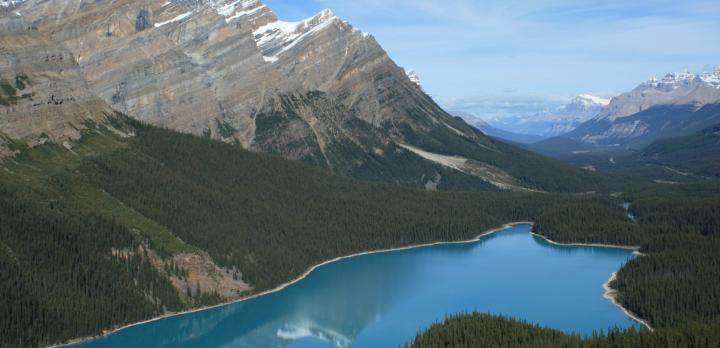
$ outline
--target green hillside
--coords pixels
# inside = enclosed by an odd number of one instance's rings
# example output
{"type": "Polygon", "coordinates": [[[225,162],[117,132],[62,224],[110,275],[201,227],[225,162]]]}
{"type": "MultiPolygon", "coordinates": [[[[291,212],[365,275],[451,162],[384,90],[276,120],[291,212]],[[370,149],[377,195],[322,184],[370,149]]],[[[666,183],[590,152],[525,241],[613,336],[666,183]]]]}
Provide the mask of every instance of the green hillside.
{"type": "Polygon", "coordinates": [[[676,171],[690,175],[711,177],[715,178],[720,177],[720,124],[712,127],[707,128],[700,132],[688,136],[661,140],[654,143],[643,149],[635,158],[643,163],[647,163],[670,167],[676,171]]]}
{"type": "Polygon", "coordinates": [[[678,183],[691,182],[701,179],[717,179],[720,175],[720,126],[713,126],[691,135],[658,140],[644,148],[633,151],[597,152],[580,154],[564,157],[563,160],[578,166],[591,166],[602,172],[618,175],[629,175],[639,177],[645,177],[655,180],[678,183]]]}
{"type": "MultiPolygon", "coordinates": [[[[703,318],[720,313],[720,308],[708,307],[705,299],[718,289],[712,277],[700,277],[697,268],[711,268],[717,260],[701,251],[695,260],[679,268],[662,260],[673,260],[675,254],[666,254],[658,245],[682,246],[689,240],[702,244],[714,236],[696,229],[698,222],[706,222],[705,231],[717,231],[717,199],[684,200],[685,212],[673,208],[677,197],[691,197],[689,192],[643,200],[655,193],[648,191],[627,195],[641,219],[637,225],[628,220],[622,207],[623,197],[597,194],[545,194],[502,192],[431,192],[389,185],[368,183],[329,174],[313,166],[245,151],[236,146],[148,126],[120,117],[112,125],[135,136],[123,137],[101,125],[90,124],[82,140],[67,147],[49,144],[30,149],[14,144],[19,155],[4,163],[0,176],[0,283],[3,295],[0,299],[0,346],[35,346],[94,334],[117,326],[167,313],[229,300],[211,288],[175,288],[170,280],[187,279],[187,270],[177,268],[172,258],[178,254],[208,254],[219,267],[236,271],[251,287],[244,295],[273,288],[298,276],[314,264],[350,253],[429,242],[467,239],[510,221],[537,221],[537,230],[560,241],[594,241],[646,245],[657,264],[631,263],[627,268],[639,270],[619,278],[624,304],[660,323],[675,324],[685,317],[703,318]],[[649,274],[663,275],[665,270],[687,275],[681,281],[666,280],[660,289],[649,274]],[[698,294],[689,300],[673,296],[689,284],[698,294]],[[647,290],[671,300],[658,303],[642,300],[647,290]],[[673,229],[678,223],[688,227],[678,234],[673,229]],[[666,211],[682,213],[675,221],[666,211]],[[642,209],[658,210],[656,218],[642,209]],[[683,308],[683,316],[673,316],[677,308],[683,308]]],[[[716,192],[703,187],[702,192],[716,192]]]]}

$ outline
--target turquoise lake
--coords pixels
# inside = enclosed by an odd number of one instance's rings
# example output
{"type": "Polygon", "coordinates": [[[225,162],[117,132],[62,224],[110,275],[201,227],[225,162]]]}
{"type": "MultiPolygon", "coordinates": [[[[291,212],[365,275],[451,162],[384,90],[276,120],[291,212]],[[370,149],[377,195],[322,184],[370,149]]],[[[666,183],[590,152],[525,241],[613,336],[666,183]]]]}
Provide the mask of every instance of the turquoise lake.
{"type": "Polygon", "coordinates": [[[420,331],[450,314],[475,311],[506,315],[569,332],[589,334],[596,330],[637,325],[619,309],[603,297],[603,283],[633,256],[631,251],[613,248],[558,246],[531,235],[529,225],[518,225],[485,237],[477,242],[462,244],[448,244],[366,255],[346,259],[320,267],[303,280],[280,291],[250,300],[203,311],[168,318],[128,328],[109,336],[80,345],[80,347],[199,347],[398,347],[410,340],[420,331]]]}

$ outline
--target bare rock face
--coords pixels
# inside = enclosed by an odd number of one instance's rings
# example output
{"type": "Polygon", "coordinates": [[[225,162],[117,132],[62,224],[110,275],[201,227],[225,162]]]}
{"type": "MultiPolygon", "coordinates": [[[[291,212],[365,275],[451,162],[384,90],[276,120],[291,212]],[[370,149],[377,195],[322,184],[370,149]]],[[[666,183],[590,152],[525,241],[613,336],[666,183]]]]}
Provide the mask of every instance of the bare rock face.
{"type": "Polygon", "coordinates": [[[413,128],[419,126],[419,122],[437,122],[437,118],[448,116],[431,99],[424,94],[418,85],[410,80],[404,70],[396,65],[372,36],[362,32],[337,17],[328,9],[309,19],[295,23],[276,21],[255,29],[255,37],[266,61],[270,63],[292,82],[308,90],[319,90],[327,93],[341,102],[356,116],[376,127],[392,127],[392,124],[402,123],[413,128]]]}
{"type": "Polygon", "coordinates": [[[261,2],[252,0],[217,2],[154,2],[131,0],[112,2],[107,0],[70,5],[67,0],[52,0],[41,5],[34,5],[32,0],[24,4],[23,15],[31,19],[36,26],[75,53],[92,88],[115,108],[141,120],[200,135],[209,130],[219,139],[215,120],[224,121],[238,131],[233,135],[249,148],[253,135],[252,116],[265,105],[266,97],[293,91],[322,91],[339,100],[358,117],[379,127],[391,117],[395,122],[408,116],[401,106],[421,102],[434,105],[390,58],[371,36],[354,28],[327,10],[310,19],[296,23],[282,22],[261,2]]]}
{"type": "Polygon", "coordinates": [[[253,112],[261,106],[266,95],[273,94],[276,87],[282,85],[282,76],[264,62],[254,42],[250,25],[239,22],[240,18],[231,19],[229,8],[218,5],[187,2],[165,3],[129,0],[119,2],[109,1],[92,2],[72,9],[70,14],[63,10],[66,0],[54,0],[52,6],[33,7],[26,15],[32,18],[41,31],[62,43],[77,55],[85,77],[93,90],[117,110],[149,123],[195,134],[212,134],[215,138],[238,139],[247,147],[251,143],[254,132],[253,112]]]}
{"type": "MultiPolygon", "coordinates": [[[[69,139],[78,139],[87,122],[101,122],[115,113],[104,101],[89,91],[72,53],[58,44],[54,43],[15,13],[0,13],[0,134],[12,140],[20,141],[32,146],[49,141],[59,143],[69,139]]],[[[1,151],[7,156],[8,151],[1,151]]]]}

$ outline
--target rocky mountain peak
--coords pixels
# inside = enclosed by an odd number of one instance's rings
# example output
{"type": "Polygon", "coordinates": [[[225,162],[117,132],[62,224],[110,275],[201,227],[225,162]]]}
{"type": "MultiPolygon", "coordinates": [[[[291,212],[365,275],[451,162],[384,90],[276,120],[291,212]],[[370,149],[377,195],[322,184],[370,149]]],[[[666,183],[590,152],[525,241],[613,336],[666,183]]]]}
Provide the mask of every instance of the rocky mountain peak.
{"type": "Polygon", "coordinates": [[[720,89],[720,66],[716,66],[713,72],[706,72],[700,75],[700,78],[706,83],[712,86],[713,87],[720,89]]]}
{"type": "Polygon", "coordinates": [[[687,71],[667,74],[661,79],[654,78],[642,83],[636,88],[613,99],[600,113],[597,118],[613,121],[619,118],[630,116],[652,107],[660,105],[696,105],[697,107],[720,100],[720,93],[716,93],[720,86],[720,73],[717,68],[713,73],[694,74],[687,71]]]}
{"type": "Polygon", "coordinates": [[[638,88],[641,89],[655,89],[664,92],[671,92],[680,88],[686,87],[684,88],[693,87],[697,82],[697,75],[691,73],[687,71],[684,72],[670,73],[661,79],[653,78],[641,84],[638,88]]]}
{"type": "Polygon", "coordinates": [[[423,88],[421,82],[421,81],[416,71],[416,70],[411,68],[406,70],[406,74],[407,76],[410,80],[412,82],[422,89],[423,88]]]}
{"type": "Polygon", "coordinates": [[[314,34],[323,30],[340,19],[331,10],[326,9],[316,15],[308,19],[297,22],[289,22],[277,20],[266,24],[254,30],[254,35],[257,45],[261,50],[266,61],[273,63],[278,61],[280,55],[291,49],[296,45],[314,34]]]}

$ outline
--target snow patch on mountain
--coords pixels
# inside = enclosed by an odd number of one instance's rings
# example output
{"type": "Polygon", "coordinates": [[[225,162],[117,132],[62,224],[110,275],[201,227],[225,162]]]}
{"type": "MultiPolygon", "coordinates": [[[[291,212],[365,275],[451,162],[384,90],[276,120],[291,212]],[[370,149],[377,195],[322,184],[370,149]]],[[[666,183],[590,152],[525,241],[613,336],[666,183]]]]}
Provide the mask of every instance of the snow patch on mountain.
{"type": "Polygon", "coordinates": [[[654,78],[642,83],[632,91],[623,94],[615,98],[598,114],[597,119],[606,119],[613,123],[619,119],[633,115],[650,108],[662,105],[695,105],[699,108],[703,105],[720,101],[720,68],[716,68],[713,72],[708,72],[700,74],[695,74],[688,72],[670,73],[661,79],[654,78]]]}
{"type": "Polygon", "coordinates": [[[238,18],[248,16],[253,16],[263,12],[270,11],[270,9],[259,0],[237,0],[227,3],[218,3],[213,6],[219,15],[226,17],[226,22],[228,23],[238,18]]]}
{"type": "Polygon", "coordinates": [[[720,89],[720,66],[719,66],[715,68],[713,72],[706,72],[700,75],[700,78],[706,83],[716,88],[720,89]]]}
{"type": "Polygon", "coordinates": [[[169,20],[163,22],[157,23],[154,24],[154,27],[158,28],[171,23],[181,21],[186,18],[192,15],[194,11],[191,11],[184,13],[177,16],[169,20]]]}
{"type": "Polygon", "coordinates": [[[14,7],[17,5],[21,4],[27,0],[13,0],[7,1],[7,0],[5,1],[0,1],[0,7],[6,7],[4,8],[14,7]]]}
{"type": "Polygon", "coordinates": [[[658,90],[666,92],[670,92],[682,87],[690,85],[698,76],[687,71],[684,72],[670,73],[661,79],[653,78],[643,83],[640,87],[648,88],[652,88],[658,90]]]}
{"type": "Polygon", "coordinates": [[[231,15],[226,18],[226,22],[228,22],[228,23],[237,18],[254,15],[268,8],[264,5],[248,10],[238,11],[231,15]]]}
{"type": "Polygon", "coordinates": [[[289,50],[308,37],[327,28],[335,22],[340,20],[331,10],[325,9],[315,16],[305,20],[297,22],[276,21],[265,25],[254,31],[254,37],[259,48],[265,53],[271,53],[268,55],[264,55],[264,59],[269,62],[274,62],[278,60],[280,55],[289,50]]]}
{"type": "Polygon", "coordinates": [[[416,71],[417,70],[410,68],[412,69],[408,69],[405,71],[407,76],[410,80],[412,82],[418,86],[418,87],[422,88],[422,85],[419,77],[416,71]]]}
{"type": "Polygon", "coordinates": [[[235,15],[237,11],[246,11],[252,9],[266,7],[258,0],[238,0],[223,4],[215,4],[214,6],[218,14],[225,17],[229,17],[235,15]]]}

